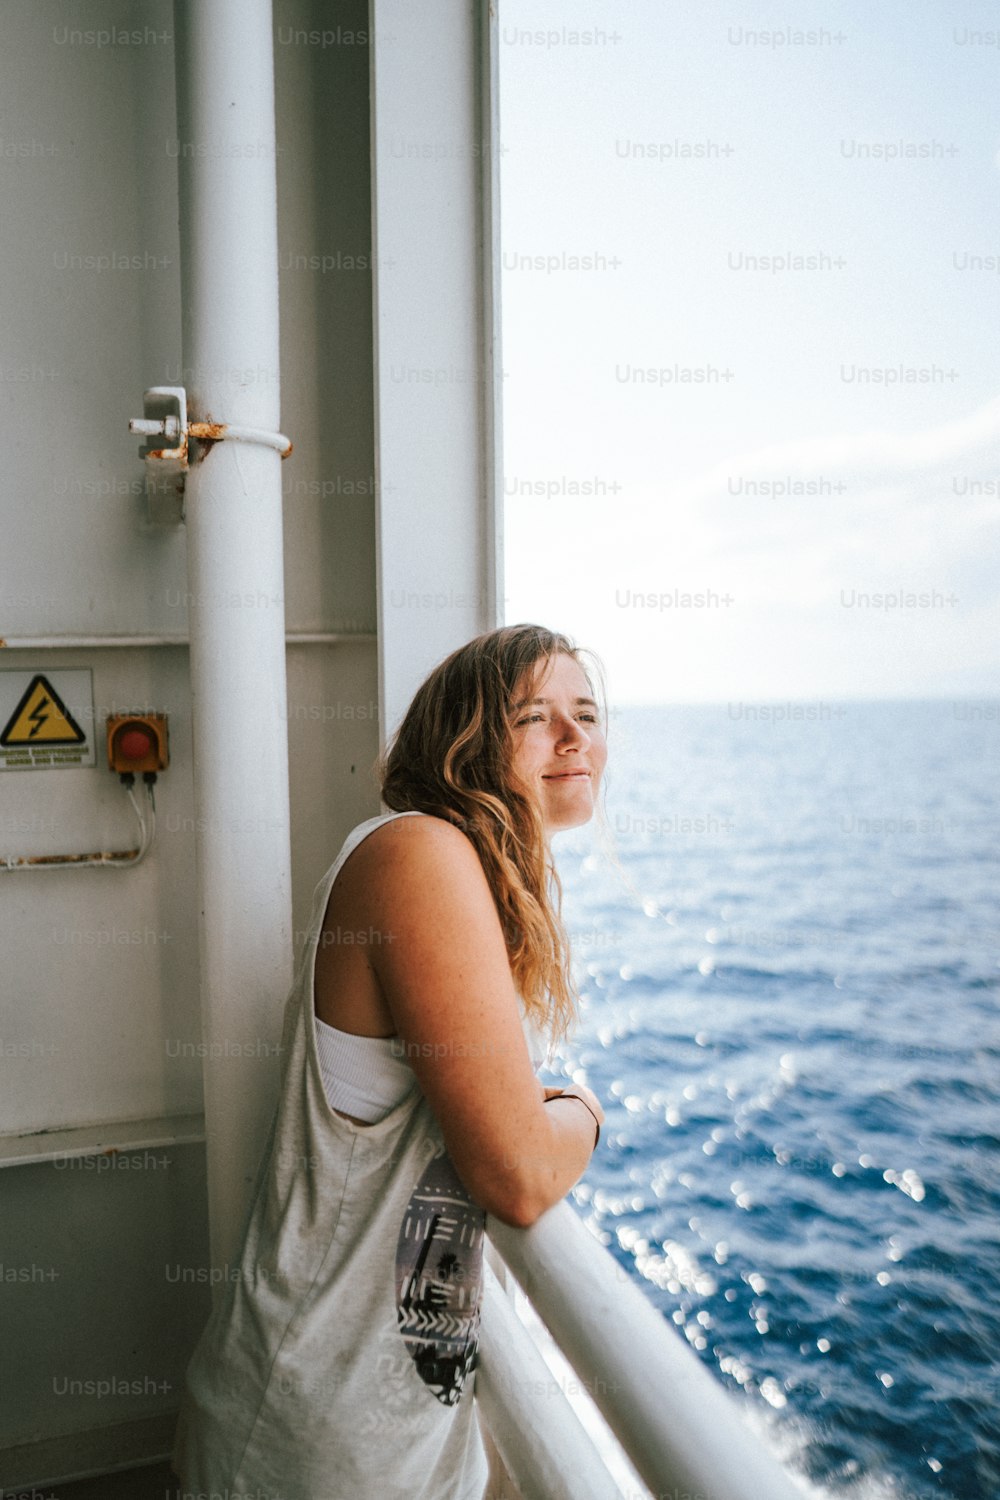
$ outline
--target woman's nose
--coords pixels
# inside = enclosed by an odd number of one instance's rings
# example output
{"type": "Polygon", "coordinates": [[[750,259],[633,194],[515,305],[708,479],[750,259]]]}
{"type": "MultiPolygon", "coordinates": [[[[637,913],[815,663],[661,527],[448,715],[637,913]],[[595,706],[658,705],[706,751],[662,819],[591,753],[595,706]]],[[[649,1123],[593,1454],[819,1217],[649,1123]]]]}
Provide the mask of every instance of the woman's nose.
{"type": "Polygon", "coordinates": [[[557,741],[562,745],[586,748],[590,743],[590,738],[584,725],[572,718],[565,718],[559,717],[557,721],[557,741]]]}

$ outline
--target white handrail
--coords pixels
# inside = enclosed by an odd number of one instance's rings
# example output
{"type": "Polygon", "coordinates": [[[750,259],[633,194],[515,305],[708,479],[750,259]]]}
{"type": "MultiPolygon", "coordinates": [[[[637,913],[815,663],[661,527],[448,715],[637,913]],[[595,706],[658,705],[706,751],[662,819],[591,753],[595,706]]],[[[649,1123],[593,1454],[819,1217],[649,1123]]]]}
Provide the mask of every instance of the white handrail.
{"type": "Polygon", "coordinates": [[[606,1469],[597,1450],[491,1269],[487,1265],[479,1335],[479,1357],[475,1385],[476,1399],[507,1472],[526,1500],[621,1500],[620,1490],[606,1469]]]}
{"type": "Polygon", "coordinates": [[[566,1201],[549,1208],[529,1229],[516,1229],[489,1216],[486,1227],[491,1241],[524,1290],[555,1341],[583,1381],[638,1472],[656,1495],[692,1495],[704,1500],[802,1500],[802,1490],[745,1425],[733,1401],[581,1221],[566,1201]]]}

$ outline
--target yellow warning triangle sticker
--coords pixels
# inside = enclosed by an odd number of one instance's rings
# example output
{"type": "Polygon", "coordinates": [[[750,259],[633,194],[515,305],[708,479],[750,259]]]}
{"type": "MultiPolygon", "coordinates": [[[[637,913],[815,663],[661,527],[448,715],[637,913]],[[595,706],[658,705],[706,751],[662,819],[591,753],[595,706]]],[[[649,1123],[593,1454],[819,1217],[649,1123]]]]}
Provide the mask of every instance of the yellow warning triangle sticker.
{"type": "Polygon", "coordinates": [[[85,742],[86,736],[53,687],[42,674],[36,673],[0,735],[0,746],[36,744],[80,744],[85,742]]]}

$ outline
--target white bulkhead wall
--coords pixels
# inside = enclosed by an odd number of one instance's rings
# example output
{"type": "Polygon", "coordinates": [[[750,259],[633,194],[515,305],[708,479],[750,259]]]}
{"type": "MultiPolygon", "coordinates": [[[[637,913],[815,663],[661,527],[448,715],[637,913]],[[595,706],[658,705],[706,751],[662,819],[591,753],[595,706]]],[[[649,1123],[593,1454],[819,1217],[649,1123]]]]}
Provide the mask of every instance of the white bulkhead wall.
{"type": "MultiPolygon", "coordinates": [[[[0,909],[6,964],[0,1020],[0,1157],[7,1162],[0,1232],[7,1312],[0,1473],[7,1486],[40,1483],[167,1450],[184,1366],[208,1309],[209,1273],[204,1148],[197,1141],[202,1082],[185,527],[148,524],[138,441],[126,428],[150,385],[192,383],[182,359],[177,179],[180,154],[212,147],[177,137],[173,8],[166,0],[94,0],[84,13],[57,0],[39,0],[0,17],[0,81],[5,99],[4,323],[5,543],[0,558],[0,671],[91,670],[98,760],[93,768],[0,772],[0,856],[132,847],[135,821],[102,752],[106,713],[142,709],[169,714],[171,763],[156,783],[157,833],[151,853],[137,869],[0,874],[0,909]],[[109,1374],[120,1382],[112,1395],[94,1387],[109,1374]]],[[[335,11],[303,0],[276,0],[274,15],[281,343],[281,423],[296,447],[283,467],[285,586],[282,600],[247,598],[237,608],[286,610],[294,957],[301,950],[314,887],[350,826],[379,810],[371,762],[420,678],[448,649],[496,622],[494,311],[489,296],[494,191],[488,145],[493,109],[479,7],[345,1],[335,11]]],[[[241,733],[258,734],[259,703],[239,706],[241,733]]]]}

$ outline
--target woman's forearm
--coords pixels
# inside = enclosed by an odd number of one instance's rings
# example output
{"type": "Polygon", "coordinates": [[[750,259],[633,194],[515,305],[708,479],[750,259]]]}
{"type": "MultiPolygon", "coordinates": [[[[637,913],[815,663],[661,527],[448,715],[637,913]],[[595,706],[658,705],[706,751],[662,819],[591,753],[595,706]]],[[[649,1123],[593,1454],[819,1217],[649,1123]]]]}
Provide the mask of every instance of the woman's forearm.
{"type": "Polygon", "coordinates": [[[506,1163],[520,1181],[516,1227],[527,1227],[549,1208],[564,1197],[584,1173],[592,1155],[595,1142],[595,1120],[592,1112],[582,1100],[573,1096],[561,1098],[556,1090],[549,1090],[544,1112],[545,1134],[522,1149],[512,1148],[506,1155],[506,1163]]]}

